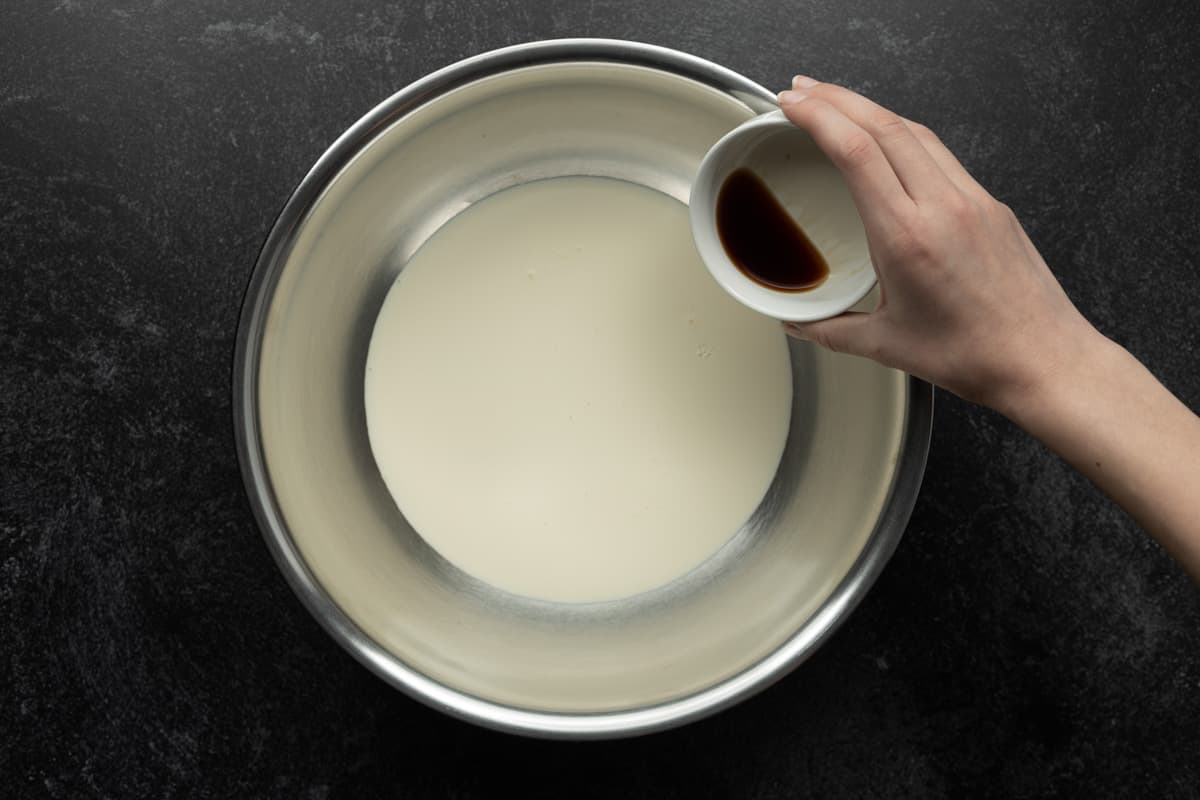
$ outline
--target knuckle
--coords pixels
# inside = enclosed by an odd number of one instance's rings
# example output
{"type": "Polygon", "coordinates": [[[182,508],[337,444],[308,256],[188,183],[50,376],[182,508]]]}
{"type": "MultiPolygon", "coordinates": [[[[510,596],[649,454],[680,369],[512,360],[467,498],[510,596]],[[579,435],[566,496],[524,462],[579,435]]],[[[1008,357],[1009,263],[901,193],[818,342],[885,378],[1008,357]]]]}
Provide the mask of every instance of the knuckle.
{"type": "Polygon", "coordinates": [[[909,122],[908,125],[912,133],[921,141],[941,144],[939,137],[927,126],[918,122],[909,122]]]}
{"type": "Polygon", "coordinates": [[[889,250],[895,258],[906,263],[921,262],[927,260],[931,254],[931,248],[929,244],[929,237],[925,234],[924,227],[917,223],[910,223],[898,229],[891,239],[889,250]]]}
{"type": "Polygon", "coordinates": [[[995,208],[995,199],[983,187],[976,183],[968,186],[963,190],[965,194],[979,209],[986,210],[991,210],[995,208]]]}
{"type": "Polygon", "coordinates": [[[867,338],[863,344],[862,355],[872,360],[879,362],[886,362],[888,359],[887,349],[884,340],[876,336],[872,336],[867,338]]]}
{"type": "Polygon", "coordinates": [[[829,330],[823,327],[818,327],[813,333],[813,339],[818,345],[833,352],[840,352],[837,340],[831,336],[829,330]]]}
{"type": "Polygon", "coordinates": [[[960,191],[950,191],[943,200],[942,210],[950,219],[958,223],[970,222],[976,215],[976,208],[973,202],[960,191]]]}
{"type": "Polygon", "coordinates": [[[839,158],[847,165],[854,167],[860,167],[870,162],[874,157],[874,151],[877,146],[873,138],[864,131],[859,131],[846,137],[842,142],[838,152],[839,158]]]}
{"type": "Polygon", "coordinates": [[[888,138],[903,137],[911,135],[911,130],[902,118],[892,114],[883,114],[877,116],[872,122],[872,127],[878,137],[883,138],[888,138]]]}
{"type": "Polygon", "coordinates": [[[936,137],[935,135],[929,127],[922,123],[914,121],[909,121],[908,124],[914,134],[924,137],[936,137]]]}

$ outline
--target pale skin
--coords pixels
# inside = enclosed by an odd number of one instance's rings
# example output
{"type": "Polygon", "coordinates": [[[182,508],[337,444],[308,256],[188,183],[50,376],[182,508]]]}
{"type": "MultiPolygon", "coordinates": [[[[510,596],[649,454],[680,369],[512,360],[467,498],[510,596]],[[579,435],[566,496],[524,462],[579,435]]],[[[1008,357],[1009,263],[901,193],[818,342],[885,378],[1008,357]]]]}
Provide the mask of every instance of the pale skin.
{"type": "Polygon", "coordinates": [[[1010,209],[981,187],[930,129],[906,119],[843,87],[799,76],[779,98],[784,115],[810,135],[844,175],[864,223],[882,296],[876,310],[808,323],[785,323],[789,335],[903,370],[1002,413],[1072,465],[1121,506],[1185,568],[1195,581],[1200,581],[1200,418],[1166,389],[1135,357],[1097,331],[1074,307],[1010,209]]]}

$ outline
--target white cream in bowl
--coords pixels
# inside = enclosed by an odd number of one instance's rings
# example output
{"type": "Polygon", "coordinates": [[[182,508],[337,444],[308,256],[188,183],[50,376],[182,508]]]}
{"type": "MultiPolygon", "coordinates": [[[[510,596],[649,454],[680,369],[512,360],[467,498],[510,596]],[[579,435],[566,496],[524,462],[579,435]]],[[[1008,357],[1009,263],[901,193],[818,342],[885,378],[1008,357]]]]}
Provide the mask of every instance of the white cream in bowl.
{"type": "Polygon", "coordinates": [[[709,279],[692,245],[685,205],[654,190],[609,178],[572,176],[535,181],[491,195],[445,224],[411,259],[387,296],[376,321],[366,365],[365,402],[372,451],[386,485],[410,524],[440,555],[475,577],[514,594],[560,602],[608,601],[647,591],[683,575],[720,549],[747,521],[771,485],[786,441],[792,408],[792,372],[786,343],[780,325],[740,305],[709,279]]]}

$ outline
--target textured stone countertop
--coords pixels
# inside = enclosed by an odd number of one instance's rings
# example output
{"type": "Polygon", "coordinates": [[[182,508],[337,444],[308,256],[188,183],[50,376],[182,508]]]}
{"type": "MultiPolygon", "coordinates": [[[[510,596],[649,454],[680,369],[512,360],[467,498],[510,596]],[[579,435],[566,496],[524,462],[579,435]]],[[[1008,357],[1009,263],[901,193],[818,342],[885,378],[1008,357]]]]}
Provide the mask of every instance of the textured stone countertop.
{"type": "Polygon", "coordinates": [[[816,656],[774,687],[729,711],[679,730],[621,742],[567,744],[508,737],[450,719],[387,687],[330,640],[292,594],[263,544],[242,491],[231,425],[231,363],[239,307],[258,249],[286,196],[327,145],[372,105],[432,69],[497,46],[541,38],[588,35],[643,40],[705,56],[776,89],[798,71],[853,86],[937,130],[981,181],[1016,211],[1077,304],[1107,334],[1131,350],[1193,408],[1200,408],[1200,155],[1200,7],[1193,2],[801,2],[378,2],[6,0],[0,8],[0,795],[7,797],[477,798],[514,788],[518,797],[1200,797],[1200,593],[1146,535],[1088,484],[1003,418],[940,393],[927,478],[900,549],[858,611],[816,656]]]}

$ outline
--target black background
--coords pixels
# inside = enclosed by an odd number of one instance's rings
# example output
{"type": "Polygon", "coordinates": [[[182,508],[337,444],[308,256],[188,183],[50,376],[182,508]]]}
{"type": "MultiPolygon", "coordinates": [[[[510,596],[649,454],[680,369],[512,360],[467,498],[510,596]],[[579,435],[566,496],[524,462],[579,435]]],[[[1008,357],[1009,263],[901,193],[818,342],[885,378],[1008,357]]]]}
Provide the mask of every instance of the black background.
{"type": "Polygon", "coordinates": [[[645,40],[707,57],[777,90],[797,71],[846,84],[932,126],[988,188],[1014,208],[1075,301],[1100,329],[1130,349],[1193,408],[1200,408],[1197,155],[1200,124],[1200,7],[1193,3],[975,1],[934,3],[622,2],[121,2],[4,0],[0,12],[0,795],[20,797],[484,797],[505,785],[531,797],[873,797],[1200,796],[1200,594],[1158,548],[1087,483],[1002,418],[940,393],[928,473],[908,531],[882,578],[845,627],[811,661],[765,693],[717,717],[653,737],[606,743],[547,743],[483,731],[424,708],[374,678],[324,634],[291,593],[266,551],[243,494],[231,433],[231,361],[239,305],[258,249],[289,192],[333,138],[380,100],[435,68],[490,48],[540,38],[586,35],[645,40]]]}

